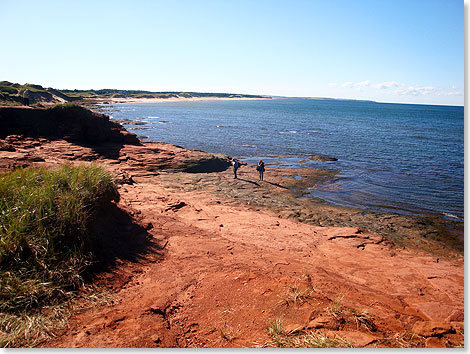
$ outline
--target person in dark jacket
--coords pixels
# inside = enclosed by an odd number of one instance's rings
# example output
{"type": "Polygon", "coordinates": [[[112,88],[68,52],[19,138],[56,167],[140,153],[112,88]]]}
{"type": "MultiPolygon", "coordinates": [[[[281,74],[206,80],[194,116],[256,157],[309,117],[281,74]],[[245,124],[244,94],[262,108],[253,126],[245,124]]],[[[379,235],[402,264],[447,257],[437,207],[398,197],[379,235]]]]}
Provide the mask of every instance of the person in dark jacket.
{"type": "Polygon", "coordinates": [[[257,166],[257,169],[259,173],[259,180],[262,181],[263,181],[265,168],[264,162],[261,160],[260,160],[257,166]]]}
{"type": "Polygon", "coordinates": [[[236,158],[233,162],[233,169],[234,175],[234,179],[237,179],[237,171],[240,166],[240,163],[236,158]]]}
{"type": "Polygon", "coordinates": [[[233,161],[233,165],[234,179],[237,179],[237,171],[241,166],[242,165],[247,165],[246,163],[242,162],[241,163],[238,159],[234,159],[233,161]]]}

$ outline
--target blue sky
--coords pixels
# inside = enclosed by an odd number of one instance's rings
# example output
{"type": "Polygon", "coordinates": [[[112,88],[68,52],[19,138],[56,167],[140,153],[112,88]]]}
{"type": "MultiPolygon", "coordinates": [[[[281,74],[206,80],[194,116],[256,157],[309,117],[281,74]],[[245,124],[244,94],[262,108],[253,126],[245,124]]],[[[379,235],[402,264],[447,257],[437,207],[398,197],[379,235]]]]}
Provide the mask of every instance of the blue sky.
{"type": "Polygon", "coordinates": [[[0,20],[3,30],[0,64],[0,80],[24,83],[28,82],[56,88],[98,89],[103,88],[241,93],[292,96],[368,99],[386,102],[420,103],[464,105],[464,2],[455,0],[392,0],[228,1],[97,1],[16,1],[0,0],[0,20]]]}

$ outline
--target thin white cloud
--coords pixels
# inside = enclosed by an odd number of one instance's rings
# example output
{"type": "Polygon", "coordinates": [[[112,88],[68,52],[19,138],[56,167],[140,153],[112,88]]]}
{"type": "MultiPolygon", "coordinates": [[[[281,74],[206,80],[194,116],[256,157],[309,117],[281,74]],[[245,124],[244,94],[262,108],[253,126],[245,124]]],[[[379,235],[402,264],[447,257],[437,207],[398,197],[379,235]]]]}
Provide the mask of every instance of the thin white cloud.
{"type": "Polygon", "coordinates": [[[367,87],[371,85],[371,82],[368,80],[360,82],[359,82],[355,84],[355,87],[367,87]]]}
{"type": "Polygon", "coordinates": [[[416,96],[425,95],[429,95],[438,93],[440,91],[439,89],[432,86],[408,86],[410,87],[400,88],[394,91],[398,94],[401,95],[412,95],[416,96]]]}
{"type": "Polygon", "coordinates": [[[345,88],[354,88],[359,89],[365,87],[367,87],[371,85],[371,82],[368,80],[359,82],[355,83],[351,82],[346,82],[342,84],[342,87],[345,88]]]}
{"type": "Polygon", "coordinates": [[[389,82],[385,82],[377,84],[371,85],[371,87],[379,89],[388,89],[398,87],[402,85],[395,81],[391,81],[389,82]]]}
{"type": "Polygon", "coordinates": [[[457,87],[452,85],[452,91],[448,91],[443,89],[443,88],[431,86],[412,85],[408,85],[395,81],[391,81],[374,84],[368,80],[358,82],[344,82],[340,87],[350,89],[355,89],[358,91],[363,91],[363,89],[368,88],[383,90],[395,89],[393,92],[398,95],[403,96],[427,96],[431,95],[440,96],[463,96],[463,92],[456,91],[457,87]]]}
{"type": "Polygon", "coordinates": [[[337,83],[328,83],[328,86],[332,87],[336,87],[337,85],[337,83]]]}

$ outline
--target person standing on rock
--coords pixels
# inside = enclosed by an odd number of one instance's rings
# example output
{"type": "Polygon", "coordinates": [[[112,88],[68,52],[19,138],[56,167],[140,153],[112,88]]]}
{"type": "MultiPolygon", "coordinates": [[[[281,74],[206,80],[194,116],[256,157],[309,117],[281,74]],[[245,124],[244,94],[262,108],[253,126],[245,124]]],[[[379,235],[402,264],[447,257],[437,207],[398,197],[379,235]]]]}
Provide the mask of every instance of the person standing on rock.
{"type": "Polygon", "coordinates": [[[22,98],[23,96],[23,99],[24,105],[29,106],[30,102],[30,92],[27,88],[23,93],[22,98]]]}
{"type": "Polygon", "coordinates": [[[241,166],[242,165],[246,165],[246,163],[241,162],[237,159],[234,159],[233,161],[233,165],[234,179],[237,179],[237,171],[241,166]]]}
{"type": "Polygon", "coordinates": [[[239,163],[238,159],[234,159],[233,161],[233,165],[234,179],[237,179],[237,170],[238,170],[240,166],[240,161],[239,163]]]}
{"type": "Polygon", "coordinates": [[[259,173],[259,180],[262,181],[263,181],[265,168],[264,162],[261,160],[259,160],[259,162],[256,168],[259,173]]]}

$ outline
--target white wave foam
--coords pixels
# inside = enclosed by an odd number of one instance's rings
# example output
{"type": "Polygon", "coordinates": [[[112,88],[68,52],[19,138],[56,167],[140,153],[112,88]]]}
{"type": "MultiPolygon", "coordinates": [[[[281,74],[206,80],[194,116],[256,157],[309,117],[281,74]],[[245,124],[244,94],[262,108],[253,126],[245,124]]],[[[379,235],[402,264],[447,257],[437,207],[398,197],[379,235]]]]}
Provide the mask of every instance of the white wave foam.
{"type": "Polygon", "coordinates": [[[460,220],[462,220],[462,218],[460,217],[449,213],[443,212],[443,215],[448,217],[460,220]]]}

